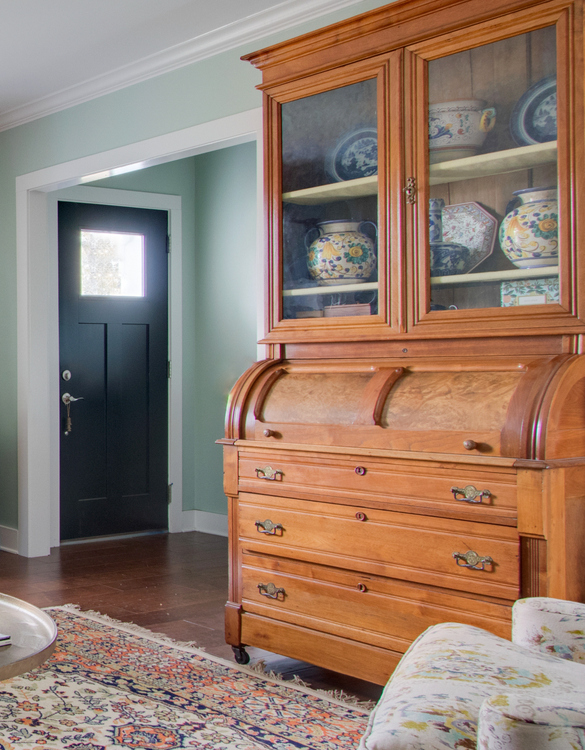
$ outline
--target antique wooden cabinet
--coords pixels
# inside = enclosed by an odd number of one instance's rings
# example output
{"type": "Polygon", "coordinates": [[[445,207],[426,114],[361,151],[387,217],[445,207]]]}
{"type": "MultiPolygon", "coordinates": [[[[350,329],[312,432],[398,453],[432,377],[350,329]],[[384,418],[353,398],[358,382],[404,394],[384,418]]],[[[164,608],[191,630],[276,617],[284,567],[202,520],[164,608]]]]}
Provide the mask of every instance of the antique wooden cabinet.
{"type": "Polygon", "coordinates": [[[246,662],[246,645],[256,646],[383,684],[412,639],[433,623],[456,619],[508,636],[512,602],[520,596],[545,595],[585,601],[585,247],[583,243],[583,14],[582,0],[399,0],[390,5],[245,57],[262,70],[265,114],[267,292],[265,343],[270,356],[242,375],[230,395],[224,440],[225,489],[230,505],[230,591],[226,611],[226,636],[239,661],[246,662]]]}

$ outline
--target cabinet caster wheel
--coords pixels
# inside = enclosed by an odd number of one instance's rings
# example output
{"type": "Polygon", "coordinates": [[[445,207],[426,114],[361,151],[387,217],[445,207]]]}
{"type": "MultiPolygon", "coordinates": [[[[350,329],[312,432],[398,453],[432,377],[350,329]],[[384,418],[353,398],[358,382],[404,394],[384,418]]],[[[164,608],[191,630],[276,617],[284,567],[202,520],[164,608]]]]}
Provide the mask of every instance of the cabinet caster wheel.
{"type": "Polygon", "coordinates": [[[250,656],[246,651],[244,647],[238,647],[232,646],[235,661],[239,664],[242,665],[248,664],[250,660],[250,656]]]}

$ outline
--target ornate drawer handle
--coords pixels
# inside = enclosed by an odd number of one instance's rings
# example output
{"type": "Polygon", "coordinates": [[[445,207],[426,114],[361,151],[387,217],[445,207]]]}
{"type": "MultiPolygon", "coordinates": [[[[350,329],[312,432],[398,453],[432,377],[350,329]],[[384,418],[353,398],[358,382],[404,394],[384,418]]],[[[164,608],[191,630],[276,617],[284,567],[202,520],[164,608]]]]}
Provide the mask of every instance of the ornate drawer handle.
{"type": "Polygon", "coordinates": [[[271,583],[265,584],[261,583],[257,585],[260,595],[265,596],[272,599],[278,599],[279,595],[285,596],[285,592],[284,588],[276,587],[274,583],[270,582],[271,583]]]}
{"type": "Polygon", "coordinates": [[[264,468],[256,468],[255,471],[258,478],[260,478],[272,481],[276,481],[279,476],[281,477],[285,476],[281,470],[274,470],[269,465],[264,468]]]}
{"type": "Polygon", "coordinates": [[[358,591],[362,593],[364,593],[368,590],[366,585],[362,583],[358,583],[357,586],[358,591]]]}
{"type": "Polygon", "coordinates": [[[362,522],[367,521],[367,517],[365,513],[361,512],[356,512],[355,517],[357,520],[362,522]]]}
{"type": "Polygon", "coordinates": [[[456,501],[457,500],[472,503],[481,503],[485,497],[485,499],[489,499],[492,493],[488,490],[478,490],[472,485],[468,485],[463,488],[454,487],[450,488],[456,501]]]}
{"type": "Polygon", "coordinates": [[[366,473],[366,468],[361,466],[357,466],[356,468],[355,466],[354,472],[359,476],[364,476],[366,473]]]}
{"type": "Polygon", "coordinates": [[[276,535],[276,531],[283,531],[284,529],[281,523],[274,524],[269,518],[264,521],[256,521],[255,524],[258,532],[263,534],[276,535]]]}
{"type": "Polygon", "coordinates": [[[478,555],[479,554],[471,550],[464,554],[456,552],[452,553],[453,558],[455,558],[458,566],[464,567],[476,570],[485,570],[485,565],[493,565],[494,561],[490,556],[482,557],[478,555]],[[466,562],[460,562],[460,560],[464,560],[466,562]]]}

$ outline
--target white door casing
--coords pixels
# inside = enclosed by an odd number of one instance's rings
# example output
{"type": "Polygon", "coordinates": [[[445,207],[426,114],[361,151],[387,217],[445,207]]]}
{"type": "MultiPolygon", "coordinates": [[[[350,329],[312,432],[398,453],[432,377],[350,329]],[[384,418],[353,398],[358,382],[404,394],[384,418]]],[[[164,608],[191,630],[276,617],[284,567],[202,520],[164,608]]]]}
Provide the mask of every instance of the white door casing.
{"type": "MultiPolygon", "coordinates": [[[[254,140],[261,144],[261,108],[246,112],[26,174],[16,178],[17,229],[17,316],[19,525],[15,552],[28,557],[48,555],[52,546],[59,546],[59,460],[57,435],[59,430],[57,231],[57,199],[80,200],[103,203],[117,198],[114,194],[124,193],[118,200],[160,201],[156,204],[143,206],[169,209],[173,242],[181,238],[180,198],[85,187],[63,193],[64,188],[254,140]]],[[[170,271],[170,347],[173,363],[169,400],[169,481],[174,484],[169,516],[169,531],[181,531],[182,497],[182,431],[181,408],[182,397],[181,324],[182,319],[180,254],[172,252],[170,271]]],[[[259,261],[263,244],[261,227],[262,149],[258,147],[258,199],[257,204],[259,261]]],[[[263,283],[259,283],[258,338],[262,337],[263,283]]]]}

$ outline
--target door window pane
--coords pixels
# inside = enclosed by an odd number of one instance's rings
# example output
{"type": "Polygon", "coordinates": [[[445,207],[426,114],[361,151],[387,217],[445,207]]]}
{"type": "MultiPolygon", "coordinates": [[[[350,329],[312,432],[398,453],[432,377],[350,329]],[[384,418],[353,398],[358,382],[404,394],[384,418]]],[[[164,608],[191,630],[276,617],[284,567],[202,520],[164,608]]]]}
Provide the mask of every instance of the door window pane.
{"type": "Polygon", "coordinates": [[[81,230],[81,296],[118,296],[143,297],[145,292],[144,277],[144,236],[139,234],[116,233],[90,230],[81,230]]]}

